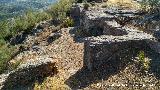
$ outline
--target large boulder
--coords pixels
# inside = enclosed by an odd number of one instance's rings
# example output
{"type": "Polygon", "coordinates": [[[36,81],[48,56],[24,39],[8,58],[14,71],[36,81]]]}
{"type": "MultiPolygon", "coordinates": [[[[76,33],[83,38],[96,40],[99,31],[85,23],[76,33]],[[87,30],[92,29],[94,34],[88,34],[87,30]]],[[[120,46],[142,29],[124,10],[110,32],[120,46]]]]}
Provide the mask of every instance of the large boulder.
{"type": "Polygon", "coordinates": [[[95,37],[90,37],[86,38],[85,45],[84,67],[86,67],[90,70],[99,69],[99,68],[103,68],[102,66],[109,61],[115,61],[113,62],[120,61],[121,61],[125,59],[131,59],[132,57],[133,56],[137,54],[137,51],[141,50],[145,50],[148,46],[146,42],[146,41],[150,40],[150,41],[154,40],[154,38],[153,36],[142,32],[137,30],[124,28],[128,34],[126,35],[120,35],[116,36],[110,35],[102,35],[95,37]]]}
{"type": "Polygon", "coordinates": [[[34,60],[30,60],[26,63],[20,65],[16,70],[12,71],[7,74],[2,74],[0,80],[1,81],[0,84],[0,88],[6,90],[11,90],[9,89],[13,90],[20,87],[24,87],[30,84],[35,82],[36,81],[43,80],[45,77],[56,74],[57,72],[56,64],[56,60],[51,59],[53,58],[45,57],[40,57],[34,60]]]}

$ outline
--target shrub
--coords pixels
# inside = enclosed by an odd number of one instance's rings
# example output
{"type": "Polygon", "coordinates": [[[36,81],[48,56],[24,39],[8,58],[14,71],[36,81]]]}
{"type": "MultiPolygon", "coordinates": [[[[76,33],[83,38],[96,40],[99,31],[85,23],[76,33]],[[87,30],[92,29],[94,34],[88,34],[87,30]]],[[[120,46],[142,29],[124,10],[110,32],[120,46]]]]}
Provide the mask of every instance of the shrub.
{"type": "Polygon", "coordinates": [[[4,45],[0,47],[0,74],[4,72],[7,68],[8,62],[10,60],[15,48],[13,47],[9,47],[6,45],[4,45]]]}
{"type": "Polygon", "coordinates": [[[35,16],[36,18],[36,22],[38,22],[46,20],[51,19],[51,16],[46,12],[37,12],[35,16]]]}
{"type": "Polygon", "coordinates": [[[68,17],[64,20],[63,25],[63,27],[70,27],[74,26],[74,22],[73,19],[72,19],[68,17]]]}
{"type": "Polygon", "coordinates": [[[150,60],[149,59],[145,57],[145,52],[144,51],[140,51],[138,54],[138,59],[141,66],[141,69],[145,71],[149,71],[148,70],[150,67],[150,60]]]}
{"type": "Polygon", "coordinates": [[[4,38],[10,35],[11,35],[11,33],[9,27],[9,23],[7,21],[3,21],[1,22],[0,23],[0,33],[1,31],[0,35],[0,39],[4,38]]]}
{"type": "Polygon", "coordinates": [[[52,17],[52,18],[56,19],[63,20],[67,17],[67,13],[70,9],[72,5],[75,1],[76,0],[60,0],[59,2],[54,4],[51,6],[50,7],[47,11],[52,17]]]}

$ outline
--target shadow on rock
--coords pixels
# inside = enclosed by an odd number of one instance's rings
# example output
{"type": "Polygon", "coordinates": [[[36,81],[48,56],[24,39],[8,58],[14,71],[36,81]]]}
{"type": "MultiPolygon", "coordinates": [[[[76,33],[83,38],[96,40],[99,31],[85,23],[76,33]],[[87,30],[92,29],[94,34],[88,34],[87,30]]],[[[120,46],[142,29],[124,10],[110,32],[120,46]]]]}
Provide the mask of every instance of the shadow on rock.
{"type": "Polygon", "coordinates": [[[2,90],[33,90],[34,86],[34,85],[36,82],[40,84],[41,83],[45,80],[46,77],[54,75],[57,73],[57,68],[55,66],[55,62],[51,62],[50,59],[46,59],[44,62],[44,60],[37,62],[30,62],[26,64],[22,64],[19,68],[14,71],[10,72],[7,76],[6,79],[3,84],[2,90]]]}
{"type": "Polygon", "coordinates": [[[73,38],[75,42],[82,43],[84,42],[86,37],[87,37],[87,33],[83,32],[84,31],[79,28],[79,27],[76,27],[72,28],[69,32],[73,38]]]}
{"type": "Polygon", "coordinates": [[[155,52],[156,51],[150,50],[146,52],[145,52],[147,57],[151,59],[150,64],[150,72],[154,74],[155,77],[156,75],[156,78],[160,80],[160,54],[155,52]]]}

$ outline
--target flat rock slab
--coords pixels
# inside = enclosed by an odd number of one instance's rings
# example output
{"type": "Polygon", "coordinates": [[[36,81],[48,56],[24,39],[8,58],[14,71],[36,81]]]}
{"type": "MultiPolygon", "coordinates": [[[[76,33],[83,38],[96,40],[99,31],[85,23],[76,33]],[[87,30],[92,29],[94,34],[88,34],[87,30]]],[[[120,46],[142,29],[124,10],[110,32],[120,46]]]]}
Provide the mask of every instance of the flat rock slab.
{"type": "MultiPolygon", "coordinates": [[[[103,8],[92,8],[89,10],[85,10],[81,12],[81,16],[80,25],[85,32],[86,30],[86,33],[89,33],[94,30],[92,29],[98,29],[93,31],[95,31],[95,33],[99,29],[103,30],[103,34],[108,35],[113,34],[117,35],[121,35],[120,33],[122,32],[118,33],[118,32],[120,29],[118,30],[119,27],[125,26],[125,24],[132,21],[136,15],[133,15],[139,12],[135,10],[122,10],[119,12],[123,12],[118,14],[119,15],[113,15],[105,12],[109,9],[103,8]],[[114,31],[112,32],[113,29],[117,31],[116,32],[114,31]]],[[[114,13],[118,13],[118,11],[114,11],[116,12],[112,12],[114,13]]],[[[121,31],[123,32],[122,29],[121,31]]]]}
{"type": "Polygon", "coordinates": [[[122,9],[112,8],[107,8],[104,12],[108,14],[114,15],[117,14],[127,14],[140,15],[144,13],[144,12],[136,10],[129,9],[131,10],[125,9],[127,10],[122,9]]]}
{"type": "Polygon", "coordinates": [[[112,19],[115,17],[112,15],[110,15],[106,13],[105,12],[106,9],[104,8],[99,8],[95,9],[91,9],[87,11],[85,11],[86,18],[87,16],[88,18],[88,19],[93,20],[102,19],[100,18],[107,19],[112,19]]]}
{"type": "Polygon", "coordinates": [[[107,35],[103,35],[95,37],[92,37],[86,38],[87,43],[88,42],[90,42],[91,45],[98,44],[107,44],[117,42],[131,41],[138,40],[154,40],[155,39],[152,35],[145,33],[144,32],[132,29],[127,28],[125,29],[128,34],[126,35],[119,36],[107,35]]]}
{"type": "Polygon", "coordinates": [[[85,11],[87,17],[90,19],[94,20],[103,18],[104,19],[112,19],[116,17],[116,16],[120,16],[133,17],[137,17],[135,16],[140,15],[144,14],[144,12],[136,10],[122,10],[124,9],[120,10],[116,8],[117,9],[113,8],[92,8],[89,10],[85,11]]]}

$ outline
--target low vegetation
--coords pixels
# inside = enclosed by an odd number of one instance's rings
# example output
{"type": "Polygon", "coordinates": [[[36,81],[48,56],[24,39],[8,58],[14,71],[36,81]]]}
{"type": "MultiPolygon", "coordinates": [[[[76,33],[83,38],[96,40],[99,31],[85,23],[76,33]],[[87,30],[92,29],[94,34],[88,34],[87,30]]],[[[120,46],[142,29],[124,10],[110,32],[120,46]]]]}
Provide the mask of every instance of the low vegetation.
{"type": "Polygon", "coordinates": [[[10,18],[12,18],[19,15],[24,15],[24,12],[29,9],[32,9],[36,11],[37,10],[45,7],[46,6],[47,6],[51,4],[47,2],[46,4],[45,1],[47,0],[1,0],[0,3],[0,20],[4,20],[10,18]]]}
{"type": "Polygon", "coordinates": [[[141,70],[144,71],[148,71],[150,67],[150,61],[147,57],[146,59],[145,52],[144,51],[140,51],[138,54],[138,60],[141,67],[141,70]]]}
{"type": "Polygon", "coordinates": [[[70,27],[74,26],[74,22],[72,18],[67,17],[63,22],[63,25],[61,26],[66,27],[70,27]]]}
{"type": "Polygon", "coordinates": [[[67,15],[68,17],[67,13],[69,13],[69,11],[72,5],[75,1],[76,0],[60,0],[59,2],[52,5],[47,11],[52,17],[53,19],[57,19],[62,20],[66,19],[67,15]]]}
{"type": "Polygon", "coordinates": [[[38,81],[36,84],[35,82],[34,90],[47,90],[45,89],[54,90],[72,90],[68,87],[70,86],[68,86],[64,83],[65,81],[65,80],[59,77],[55,77],[57,76],[53,77],[47,77],[44,81],[44,82],[39,84],[38,81]]]}
{"type": "Polygon", "coordinates": [[[108,2],[103,3],[102,6],[104,8],[109,7],[113,7],[126,8],[124,9],[128,8],[135,9],[139,9],[140,8],[140,4],[136,2],[133,2],[133,0],[108,0],[108,2]]]}

